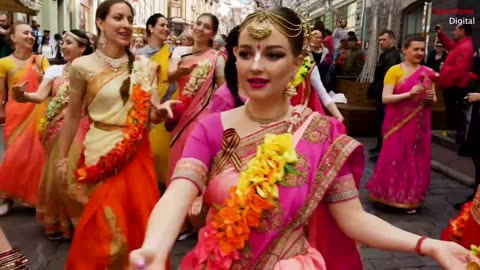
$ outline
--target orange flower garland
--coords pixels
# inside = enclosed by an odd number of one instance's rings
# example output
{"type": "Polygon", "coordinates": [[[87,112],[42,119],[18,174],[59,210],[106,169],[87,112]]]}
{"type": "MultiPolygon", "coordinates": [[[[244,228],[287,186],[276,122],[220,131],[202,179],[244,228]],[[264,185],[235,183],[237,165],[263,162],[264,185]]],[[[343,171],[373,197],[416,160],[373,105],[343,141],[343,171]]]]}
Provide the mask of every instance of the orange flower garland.
{"type": "Polygon", "coordinates": [[[279,193],[279,187],[284,179],[285,173],[297,173],[292,165],[298,160],[294,147],[292,134],[287,133],[279,135],[267,134],[263,144],[259,146],[255,158],[249,162],[245,171],[241,172],[238,185],[230,189],[230,198],[226,200],[224,206],[217,206],[218,210],[206,227],[205,232],[199,242],[203,254],[198,260],[196,269],[230,269],[233,261],[239,259],[239,251],[245,248],[250,235],[251,229],[257,228],[264,212],[275,207],[278,203],[279,193]]]}
{"type": "Polygon", "coordinates": [[[138,147],[141,143],[146,129],[150,105],[150,101],[151,93],[146,91],[142,88],[140,83],[135,83],[132,88],[132,93],[130,98],[134,104],[128,114],[127,118],[126,125],[123,131],[123,137],[122,141],[118,142],[112,150],[100,158],[96,164],[88,166],[85,163],[85,157],[83,151],[80,159],[78,167],[75,171],[75,175],[78,181],[92,183],[98,182],[103,179],[116,174],[132,159],[136,152],[138,147]]]}
{"type": "Polygon", "coordinates": [[[450,224],[449,225],[442,233],[441,239],[445,240],[453,241],[459,243],[460,243],[461,240],[463,235],[463,231],[467,221],[469,219],[472,206],[472,202],[467,202],[469,203],[464,204],[458,216],[454,219],[450,220],[450,224]]]}

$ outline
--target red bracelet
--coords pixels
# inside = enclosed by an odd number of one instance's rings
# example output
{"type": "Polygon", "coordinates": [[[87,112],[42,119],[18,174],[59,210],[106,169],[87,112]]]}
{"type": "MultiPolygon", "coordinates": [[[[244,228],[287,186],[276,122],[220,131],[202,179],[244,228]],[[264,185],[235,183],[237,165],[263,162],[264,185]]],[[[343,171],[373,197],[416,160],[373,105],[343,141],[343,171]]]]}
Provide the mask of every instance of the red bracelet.
{"type": "Polygon", "coordinates": [[[424,236],[422,236],[417,242],[415,249],[415,252],[420,256],[424,256],[424,255],[421,250],[421,247],[423,243],[428,237],[424,236]]]}

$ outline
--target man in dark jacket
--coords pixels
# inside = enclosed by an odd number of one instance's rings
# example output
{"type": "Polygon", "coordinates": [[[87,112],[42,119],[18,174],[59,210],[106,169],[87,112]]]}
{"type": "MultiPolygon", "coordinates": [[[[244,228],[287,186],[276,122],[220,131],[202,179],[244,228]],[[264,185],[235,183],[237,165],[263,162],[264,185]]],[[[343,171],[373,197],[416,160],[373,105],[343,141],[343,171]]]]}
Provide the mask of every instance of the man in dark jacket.
{"type": "MultiPolygon", "coordinates": [[[[374,77],[374,79],[369,89],[369,98],[375,98],[376,102],[376,116],[377,138],[377,145],[369,151],[373,154],[378,154],[380,151],[383,143],[382,126],[385,115],[385,106],[382,101],[383,83],[385,75],[392,66],[400,63],[401,61],[400,54],[395,45],[395,34],[390,30],[384,30],[380,33],[379,40],[379,45],[382,51],[383,51],[376,66],[374,77]]],[[[375,160],[377,157],[376,155],[371,158],[375,160]]]]}
{"type": "Polygon", "coordinates": [[[457,130],[458,126],[459,116],[464,97],[474,89],[469,89],[469,77],[468,73],[471,71],[473,64],[473,57],[474,49],[472,39],[472,25],[467,24],[463,25],[460,24],[455,27],[454,34],[455,41],[450,40],[444,32],[440,24],[436,27],[439,40],[445,48],[449,52],[441,69],[439,78],[438,85],[443,91],[448,128],[452,130],[457,130]]]}

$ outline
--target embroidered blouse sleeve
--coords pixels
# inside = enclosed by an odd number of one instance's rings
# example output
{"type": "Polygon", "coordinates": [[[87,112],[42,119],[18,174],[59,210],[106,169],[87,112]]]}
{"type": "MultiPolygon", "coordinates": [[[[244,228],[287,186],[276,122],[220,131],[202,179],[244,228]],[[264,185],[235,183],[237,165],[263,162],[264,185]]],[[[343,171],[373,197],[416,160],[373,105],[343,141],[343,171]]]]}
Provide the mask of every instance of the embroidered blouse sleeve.
{"type": "MultiPolygon", "coordinates": [[[[79,63],[78,61],[74,61],[71,65],[69,77],[70,79],[70,87],[69,91],[71,94],[78,95],[81,97],[83,97],[86,91],[87,82],[86,81],[86,75],[83,66],[84,63],[79,63]]],[[[83,60],[81,59],[75,59],[78,60],[83,60]]]]}
{"type": "Polygon", "coordinates": [[[325,196],[323,200],[326,203],[333,203],[340,202],[352,199],[359,196],[358,188],[357,190],[354,177],[350,170],[349,165],[345,164],[340,171],[328,190],[327,191],[325,196]]]}
{"type": "Polygon", "coordinates": [[[212,115],[206,117],[195,127],[187,141],[180,160],[176,164],[171,180],[174,181],[179,179],[188,180],[197,187],[199,194],[202,194],[205,189],[209,172],[210,164],[214,153],[213,152],[211,147],[213,144],[209,139],[207,126],[209,126],[208,122],[212,115]]]}

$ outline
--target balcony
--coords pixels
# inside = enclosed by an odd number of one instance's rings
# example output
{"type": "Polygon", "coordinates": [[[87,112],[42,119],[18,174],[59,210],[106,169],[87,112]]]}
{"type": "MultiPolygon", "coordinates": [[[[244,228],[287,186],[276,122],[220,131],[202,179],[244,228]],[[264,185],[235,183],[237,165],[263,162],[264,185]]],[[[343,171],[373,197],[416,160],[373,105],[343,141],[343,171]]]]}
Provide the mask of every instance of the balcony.
{"type": "Polygon", "coordinates": [[[33,16],[37,15],[37,14],[40,9],[42,5],[42,2],[38,0],[12,0],[8,1],[1,1],[3,2],[1,8],[2,11],[5,11],[22,13],[33,16]]]}

